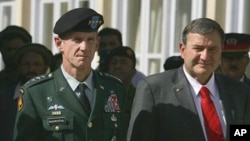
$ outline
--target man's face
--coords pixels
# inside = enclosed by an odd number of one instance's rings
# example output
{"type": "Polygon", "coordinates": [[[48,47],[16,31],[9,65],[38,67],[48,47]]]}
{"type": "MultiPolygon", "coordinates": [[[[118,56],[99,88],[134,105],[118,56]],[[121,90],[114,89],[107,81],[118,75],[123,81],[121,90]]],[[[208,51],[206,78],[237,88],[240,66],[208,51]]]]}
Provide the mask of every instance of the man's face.
{"type": "Polygon", "coordinates": [[[182,42],[180,46],[181,55],[184,60],[184,65],[188,73],[194,78],[198,80],[201,84],[205,84],[209,79],[211,75],[216,69],[218,66],[220,61],[222,44],[221,43],[221,39],[218,33],[218,32],[213,31],[213,32],[206,34],[203,35],[195,33],[191,33],[187,34],[187,41],[185,46],[182,42]]]}
{"type": "Polygon", "coordinates": [[[108,73],[113,75],[117,77],[123,81],[124,82],[130,82],[135,71],[135,70],[132,60],[127,57],[121,56],[114,56],[109,60],[108,67],[108,71],[107,71],[108,73]]]}
{"type": "Polygon", "coordinates": [[[34,52],[29,52],[24,54],[20,61],[19,68],[19,73],[22,83],[24,83],[34,77],[42,74],[46,73],[47,70],[49,66],[45,64],[45,63],[41,54],[34,52]]]}
{"type": "Polygon", "coordinates": [[[239,80],[244,76],[247,66],[249,62],[249,58],[247,53],[246,55],[236,56],[226,56],[222,55],[221,64],[220,66],[221,70],[222,73],[237,80],[239,80]]]}
{"type": "Polygon", "coordinates": [[[100,36],[100,45],[99,50],[104,50],[109,49],[107,50],[113,49],[117,47],[120,47],[121,45],[121,44],[118,39],[117,36],[113,35],[103,35],[105,36],[100,36]]]}
{"type": "Polygon", "coordinates": [[[14,55],[18,48],[19,48],[23,45],[25,44],[21,38],[17,38],[10,40],[6,41],[3,43],[3,47],[2,54],[4,62],[7,68],[8,67],[12,67],[13,63],[14,65],[13,59],[14,55]]]}
{"type": "Polygon", "coordinates": [[[93,59],[95,52],[96,51],[97,51],[99,44],[99,39],[97,33],[98,32],[71,32],[67,37],[66,39],[55,38],[55,41],[60,52],[62,52],[63,60],[63,65],[67,68],[74,68],[78,69],[91,68],[91,63],[93,59]]]}

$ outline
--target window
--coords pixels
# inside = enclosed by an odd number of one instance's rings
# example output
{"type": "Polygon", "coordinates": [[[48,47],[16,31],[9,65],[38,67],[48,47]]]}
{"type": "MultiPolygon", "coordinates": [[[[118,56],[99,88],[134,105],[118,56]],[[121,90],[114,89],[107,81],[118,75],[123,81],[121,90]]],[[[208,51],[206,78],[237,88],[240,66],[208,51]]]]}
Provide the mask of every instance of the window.
{"type": "Polygon", "coordinates": [[[4,29],[7,26],[15,23],[14,18],[15,15],[13,14],[15,13],[14,8],[15,10],[14,6],[14,2],[12,1],[10,2],[0,2],[0,20],[1,18],[0,23],[0,29],[4,29]]]}
{"type": "MultiPolygon", "coordinates": [[[[138,28],[136,36],[135,49],[137,57],[139,60],[138,69],[148,75],[163,71],[163,65],[167,57],[170,56],[179,54],[179,49],[178,45],[181,40],[182,29],[183,30],[187,23],[191,21],[192,12],[197,9],[203,9],[201,8],[196,8],[204,5],[192,5],[192,2],[197,0],[167,0],[169,1],[161,0],[156,0],[146,1],[140,0],[140,12],[138,16],[139,21],[137,26],[138,28]]],[[[198,12],[203,13],[202,10],[198,12]]]]}
{"type": "MultiPolygon", "coordinates": [[[[14,2],[13,1],[9,1],[7,2],[0,2],[0,20],[1,18],[0,23],[0,30],[2,30],[9,25],[11,25],[15,23],[14,18],[15,17],[14,14],[15,13],[14,8],[15,10],[14,6],[14,2]]],[[[4,63],[3,63],[2,59],[1,59],[0,60],[0,70],[4,67],[4,63]]],[[[3,58],[2,57],[2,56],[0,53],[0,58],[3,58]]]]}
{"type": "Polygon", "coordinates": [[[78,7],[87,7],[90,3],[86,0],[53,0],[35,0],[37,1],[32,1],[34,6],[33,5],[34,9],[31,11],[34,11],[32,17],[32,22],[31,20],[32,25],[31,32],[33,33],[35,41],[43,44],[50,48],[54,54],[58,52],[58,51],[54,44],[53,39],[54,33],[53,35],[53,30],[55,23],[61,15],[68,11],[69,10],[78,7]]]}

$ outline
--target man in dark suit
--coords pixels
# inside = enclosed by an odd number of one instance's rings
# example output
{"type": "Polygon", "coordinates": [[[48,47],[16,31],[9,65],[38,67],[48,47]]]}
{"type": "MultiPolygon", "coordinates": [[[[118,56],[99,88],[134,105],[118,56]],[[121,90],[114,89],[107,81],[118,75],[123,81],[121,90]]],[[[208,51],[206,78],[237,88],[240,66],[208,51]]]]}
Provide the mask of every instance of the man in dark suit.
{"type": "Polygon", "coordinates": [[[180,44],[180,51],[181,55],[184,60],[184,65],[178,69],[174,69],[147,77],[141,81],[138,85],[132,109],[132,113],[128,133],[128,141],[210,141],[229,140],[229,126],[232,124],[250,124],[250,97],[249,88],[245,85],[239,82],[219,74],[213,73],[218,67],[221,55],[221,51],[224,41],[224,31],[217,22],[207,18],[201,18],[194,20],[185,27],[182,36],[182,41],[180,44]],[[213,106],[212,118],[207,118],[206,113],[210,111],[205,109],[204,98],[203,91],[199,91],[206,87],[206,95],[205,99],[209,100],[209,104],[213,106]],[[216,131],[209,125],[212,123],[216,123],[216,131]],[[218,139],[210,139],[215,137],[218,139]]]}
{"type": "Polygon", "coordinates": [[[227,33],[224,45],[222,52],[222,55],[220,69],[221,73],[235,79],[245,83],[249,86],[250,86],[250,80],[245,74],[247,67],[249,63],[249,56],[248,54],[250,46],[250,36],[249,34],[237,33],[227,33]]]}
{"type": "Polygon", "coordinates": [[[98,141],[106,141],[125,140],[125,135],[123,123],[124,119],[123,112],[123,100],[125,95],[125,87],[119,80],[95,71],[91,67],[91,63],[99,45],[99,40],[97,30],[103,23],[103,17],[94,10],[87,8],[76,8],[64,14],[56,23],[54,29],[54,33],[58,35],[54,39],[56,46],[62,54],[62,64],[58,69],[51,73],[37,77],[29,81],[20,89],[21,95],[18,102],[18,111],[16,119],[14,134],[14,141],[98,141]]]}

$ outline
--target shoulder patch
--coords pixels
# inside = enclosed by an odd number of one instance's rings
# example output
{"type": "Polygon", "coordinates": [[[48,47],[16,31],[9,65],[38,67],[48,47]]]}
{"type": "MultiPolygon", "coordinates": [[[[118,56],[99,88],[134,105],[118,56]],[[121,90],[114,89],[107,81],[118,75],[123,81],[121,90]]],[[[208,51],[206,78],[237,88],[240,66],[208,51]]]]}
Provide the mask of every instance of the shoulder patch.
{"type": "Polygon", "coordinates": [[[21,110],[23,107],[23,98],[22,98],[24,94],[24,91],[21,87],[20,89],[20,94],[18,100],[18,108],[17,106],[18,111],[22,111],[21,110]]]}
{"type": "Polygon", "coordinates": [[[52,78],[53,78],[53,74],[51,73],[47,73],[49,74],[45,74],[38,76],[37,76],[26,82],[24,85],[29,86],[31,86],[38,83],[48,80],[52,78]]]}

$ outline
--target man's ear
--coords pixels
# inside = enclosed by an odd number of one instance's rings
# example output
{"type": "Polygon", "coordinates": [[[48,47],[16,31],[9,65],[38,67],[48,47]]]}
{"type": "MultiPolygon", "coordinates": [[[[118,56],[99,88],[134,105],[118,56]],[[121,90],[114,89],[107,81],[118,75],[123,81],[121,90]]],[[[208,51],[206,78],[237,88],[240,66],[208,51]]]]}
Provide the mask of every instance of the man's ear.
{"type": "Polygon", "coordinates": [[[62,40],[59,36],[55,36],[57,37],[54,37],[54,41],[56,46],[61,53],[63,50],[62,44],[62,40]]]}
{"type": "Polygon", "coordinates": [[[184,54],[185,46],[183,42],[182,41],[179,45],[180,54],[182,58],[184,58],[184,54]]]}

